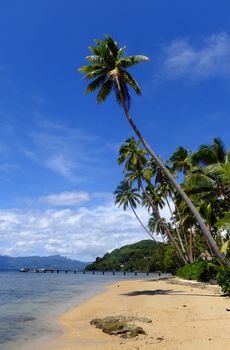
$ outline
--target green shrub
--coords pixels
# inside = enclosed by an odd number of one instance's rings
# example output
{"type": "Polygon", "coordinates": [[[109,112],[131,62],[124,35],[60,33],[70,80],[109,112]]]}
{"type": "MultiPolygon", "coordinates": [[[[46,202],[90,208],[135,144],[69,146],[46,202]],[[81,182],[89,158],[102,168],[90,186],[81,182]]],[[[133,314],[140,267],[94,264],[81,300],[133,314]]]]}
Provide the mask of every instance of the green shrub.
{"type": "Polygon", "coordinates": [[[206,261],[198,261],[192,264],[188,264],[178,269],[176,273],[177,276],[186,279],[191,280],[195,280],[205,282],[207,282],[211,280],[216,278],[216,272],[214,268],[210,266],[208,262],[206,261]]]}
{"type": "Polygon", "coordinates": [[[217,275],[217,281],[223,292],[227,294],[230,294],[230,268],[226,268],[219,270],[219,271],[217,275]]]}

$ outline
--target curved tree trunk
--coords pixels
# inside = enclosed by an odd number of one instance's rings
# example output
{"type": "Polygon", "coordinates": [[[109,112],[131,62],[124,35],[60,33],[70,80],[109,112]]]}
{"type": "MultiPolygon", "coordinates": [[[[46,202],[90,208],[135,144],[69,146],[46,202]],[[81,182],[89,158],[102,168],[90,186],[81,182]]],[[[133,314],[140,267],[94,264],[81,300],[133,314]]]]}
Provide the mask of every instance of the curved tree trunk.
{"type": "Polygon", "coordinates": [[[176,251],[178,255],[185,264],[187,264],[187,262],[177,243],[171,233],[167,225],[162,219],[157,208],[154,203],[151,197],[143,188],[142,183],[141,184],[141,189],[148,199],[151,206],[153,212],[156,216],[160,223],[169,240],[175,248],[176,251]]]}
{"type": "MultiPolygon", "coordinates": [[[[185,232],[184,225],[183,227],[182,219],[179,208],[178,207],[176,203],[176,201],[174,201],[175,208],[178,215],[181,228],[183,235],[184,241],[188,250],[189,250],[189,246],[185,232]]],[[[171,199],[173,200],[173,198],[171,195],[171,199]]]]}
{"type": "Polygon", "coordinates": [[[189,250],[190,260],[192,264],[193,262],[193,252],[192,247],[193,235],[192,226],[190,226],[189,242],[189,250]]]}
{"type": "Polygon", "coordinates": [[[173,216],[173,213],[169,202],[167,196],[165,197],[166,201],[168,207],[173,221],[175,228],[175,229],[177,233],[178,239],[179,240],[182,251],[184,254],[188,254],[187,253],[186,251],[180,235],[180,233],[178,229],[177,222],[176,224],[175,220],[173,216]]]}
{"type": "Polygon", "coordinates": [[[204,223],[200,215],[190,199],[181,187],[176,181],[173,176],[154,152],[145,140],[140,132],[137,128],[129,114],[129,113],[124,100],[120,85],[119,78],[118,76],[115,77],[119,93],[123,108],[127,119],[132,128],[139,139],[148,153],[153,159],[163,172],[167,178],[173,186],[178,192],[182,198],[186,203],[196,219],[201,229],[209,244],[215,255],[221,262],[225,266],[230,266],[230,262],[220,251],[216,243],[208,229],[204,223]]]}
{"type": "Polygon", "coordinates": [[[152,234],[151,234],[142,222],[138,216],[136,212],[131,203],[130,204],[131,208],[134,214],[138,221],[141,225],[151,238],[152,240],[156,241],[152,234]]]}

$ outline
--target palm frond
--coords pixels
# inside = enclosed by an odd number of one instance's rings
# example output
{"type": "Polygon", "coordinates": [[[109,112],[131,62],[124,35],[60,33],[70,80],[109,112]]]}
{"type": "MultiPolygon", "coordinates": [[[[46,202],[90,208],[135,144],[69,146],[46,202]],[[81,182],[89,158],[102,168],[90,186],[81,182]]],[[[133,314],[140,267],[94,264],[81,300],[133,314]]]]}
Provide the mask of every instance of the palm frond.
{"type": "Polygon", "coordinates": [[[119,48],[118,44],[113,39],[110,35],[105,35],[104,40],[94,40],[96,46],[89,46],[89,50],[93,55],[85,56],[90,65],[79,68],[80,72],[85,74],[85,79],[92,79],[100,77],[104,75],[113,79],[113,84],[108,81],[101,87],[100,81],[104,80],[100,78],[87,87],[87,92],[91,92],[99,88],[100,90],[97,97],[97,102],[100,103],[104,101],[112,89],[114,89],[116,99],[118,103],[129,111],[131,99],[129,93],[128,84],[139,96],[141,93],[140,87],[133,77],[125,70],[127,68],[150,59],[146,56],[140,55],[125,57],[125,47],[119,48]]]}
{"type": "Polygon", "coordinates": [[[99,91],[98,95],[97,96],[97,103],[103,103],[110,93],[112,89],[113,85],[113,81],[111,79],[107,79],[107,80],[103,85],[99,91]]]}
{"type": "Polygon", "coordinates": [[[129,86],[131,86],[134,91],[139,95],[141,95],[141,90],[138,84],[134,78],[126,71],[123,71],[123,75],[125,82],[129,84],[129,86]]]}
{"type": "Polygon", "coordinates": [[[105,82],[106,78],[106,76],[104,75],[102,76],[100,76],[94,80],[87,86],[86,93],[89,93],[94,91],[101,86],[105,82]]]}
{"type": "Polygon", "coordinates": [[[223,218],[219,219],[215,226],[219,229],[230,229],[230,211],[228,212],[227,212],[223,218]]]}
{"type": "Polygon", "coordinates": [[[142,55],[134,55],[136,56],[131,56],[123,57],[118,61],[118,65],[125,69],[137,64],[148,61],[150,59],[146,56],[142,55]]]}
{"type": "Polygon", "coordinates": [[[104,61],[103,57],[102,57],[98,55],[89,55],[91,56],[86,56],[85,58],[86,60],[95,64],[99,64],[99,65],[104,63],[104,61]]]}
{"type": "Polygon", "coordinates": [[[211,146],[214,152],[216,153],[218,161],[220,162],[224,162],[225,161],[226,151],[225,146],[222,140],[218,137],[219,138],[214,138],[212,146],[211,146]]]}

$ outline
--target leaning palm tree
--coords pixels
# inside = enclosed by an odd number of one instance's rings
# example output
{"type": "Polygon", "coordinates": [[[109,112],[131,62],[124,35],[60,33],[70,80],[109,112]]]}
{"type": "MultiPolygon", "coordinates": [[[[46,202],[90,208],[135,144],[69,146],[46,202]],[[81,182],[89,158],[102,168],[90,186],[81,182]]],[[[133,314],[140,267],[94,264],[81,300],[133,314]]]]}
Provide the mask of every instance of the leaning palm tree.
{"type": "Polygon", "coordinates": [[[117,101],[123,108],[126,117],[132,128],[148,153],[152,157],[156,164],[160,167],[167,178],[173,185],[186,203],[195,217],[200,227],[212,248],[216,256],[225,266],[229,266],[229,262],[226,258],[220,251],[217,245],[208,229],[205,225],[200,215],[189,198],[163,163],[152,150],[133,121],[129,113],[130,104],[131,100],[129,92],[129,86],[139,95],[141,95],[141,90],[135,79],[128,73],[127,68],[132,66],[149,60],[149,58],[143,55],[131,56],[125,56],[125,47],[119,48],[117,43],[110,36],[106,36],[103,40],[95,40],[96,46],[90,46],[89,49],[93,55],[87,56],[86,59],[89,63],[89,64],[80,68],[79,71],[85,74],[85,79],[94,79],[87,87],[86,92],[88,93],[99,89],[97,96],[97,103],[103,103],[112,90],[114,90],[117,101]]]}
{"type": "Polygon", "coordinates": [[[154,241],[156,241],[155,240],[152,234],[145,226],[140,219],[135,210],[137,206],[140,202],[141,197],[137,189],[131,188],[131,187],[128,181],[121,181],[117,188],[114,192],[115,196],[115,204],[118,204],[118,207],[123,206],[123,210],[125,210],[130,206],[135,216],[143,228],[154,241]]]}
{"type": "Polygon", "coordinates": [[[120,148],[119,153],[118,164],[125,162],[124,170],[125,174],[125,179],[131,184],[137,182],[139,192],[142,191],[142,199],[155,216],[162,227],[162,229],[166,234],[168,236],[169,240],[174,247],[178,255],[185,264],[186,260],[177,243],[170,231],[169,227],[161,217],[160,215],[159,208],[163,204],[162,200],[156,193],[154,187],[151,183],[151,178],[153,174],[153,170],[149,167],[146,167],[147,163],[146,155],[146,151],[140,148],[140,141],[137,141],[133,138],[131,138],[126,140],[124,144],[120,148]],[[147,182],[148,186],[144,189],[143,181],[147,182]]]}

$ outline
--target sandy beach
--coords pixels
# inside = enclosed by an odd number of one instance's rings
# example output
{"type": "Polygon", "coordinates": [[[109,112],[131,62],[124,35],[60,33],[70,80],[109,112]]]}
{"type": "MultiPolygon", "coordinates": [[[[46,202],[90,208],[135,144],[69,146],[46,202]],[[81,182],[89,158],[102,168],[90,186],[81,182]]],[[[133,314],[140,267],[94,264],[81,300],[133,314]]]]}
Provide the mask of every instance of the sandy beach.
{"type": "Polygon", "coordinates": [[[47,344],[47,350],[113,350],[117,349],[126,350],[153,349],[164,350],[199,350],[218,350],[230,348],[230,312],[226,309],[230,308],[230,299],[222,297],[219,287],[195,282],[189,282],[173,278],[165,280],[141,280],[123,281],[108,287],[105,292],[89,300],[83,304],[63,314],[60,318],[61,334],[47,344]],[[152,323],[143,323],[139,321],[131,322],[142,327],[148,335],[140,335],[135,338],[124,339],[119,336],[109,335],[90,325],[90,321],[95,318],[102,318],[108,316],[120,316],[118,315],[145,317],[151,319],[152,323]]]}

